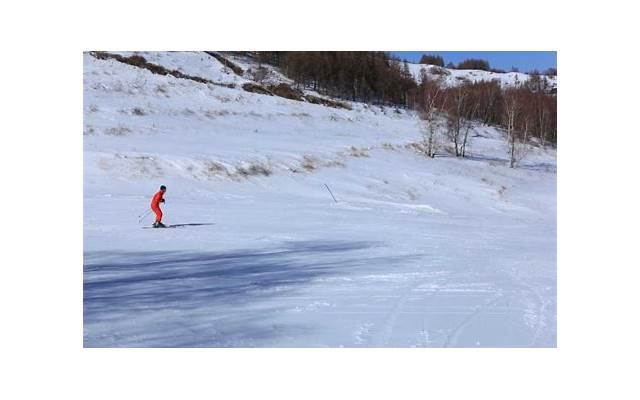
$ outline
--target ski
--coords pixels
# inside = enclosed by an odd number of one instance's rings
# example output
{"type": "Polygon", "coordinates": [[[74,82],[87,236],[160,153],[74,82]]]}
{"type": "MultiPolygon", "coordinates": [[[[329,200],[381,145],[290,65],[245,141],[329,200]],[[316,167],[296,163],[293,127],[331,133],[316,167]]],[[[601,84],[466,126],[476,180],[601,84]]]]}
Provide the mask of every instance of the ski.
{"type": "Polygon", "coordinates": [[[176,228],[182,228],[192,226],[198,226],[215,225],[215,223],[185,223],[183,224],[178,224],[166,225],[162,227],[158,227],[148,226],[142,227],[142,229],[155,229],[176,228]]]}

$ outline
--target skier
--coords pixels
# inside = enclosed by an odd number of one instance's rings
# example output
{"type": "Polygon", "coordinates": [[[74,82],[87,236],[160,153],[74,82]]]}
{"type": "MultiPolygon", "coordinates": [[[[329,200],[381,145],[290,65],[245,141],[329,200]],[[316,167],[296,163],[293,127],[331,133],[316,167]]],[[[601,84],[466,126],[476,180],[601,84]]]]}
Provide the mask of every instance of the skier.
{"type": "Polygon", "coordinates": [[[161,185],[159,190],[153,197],[151,201],[151,210],[156,214],[156,219],[152,226],[155,228],[165,228],[166,226],[161,222],[163,215],[159,205],[165,202],[165,200],[163,197],[166,191],[166,187],[163,185],[161,185]]]}

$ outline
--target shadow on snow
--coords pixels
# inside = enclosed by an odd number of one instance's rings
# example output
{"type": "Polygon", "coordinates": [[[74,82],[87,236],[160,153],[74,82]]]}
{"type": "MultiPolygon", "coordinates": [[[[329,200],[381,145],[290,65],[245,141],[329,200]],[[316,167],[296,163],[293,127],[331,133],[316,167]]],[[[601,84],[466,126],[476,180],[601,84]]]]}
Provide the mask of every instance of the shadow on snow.
{"type": "Polygon", "coordinates": [[[95,252],[84,254],[84,339],[86,347],[132,346],[137,347],[237,346],[248,347],[262,344],[255,341],[282,336],[303,334],[308,328],[301,326],[279,326],[265,323],[276,312],[281,312],[272,300],[289,295],[317,277],[348,273],[350,269],[367,266],[371,262],[398,262],[413,256],[378,257],[374,259],[366,256],[366,250],[382,244],[373,242],[324,241],[287,242],[278,248],[228,251],[224,252],[95,252]],[[259,311],[247,312],[248,306],[259,307],[259,311]]]}

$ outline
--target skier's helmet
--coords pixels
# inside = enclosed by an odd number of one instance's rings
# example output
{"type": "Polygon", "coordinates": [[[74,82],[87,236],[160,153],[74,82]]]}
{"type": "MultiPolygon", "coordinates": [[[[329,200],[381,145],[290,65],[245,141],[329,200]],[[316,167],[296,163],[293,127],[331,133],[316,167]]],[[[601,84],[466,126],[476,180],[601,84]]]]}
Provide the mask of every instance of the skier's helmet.
{"type": "Polygon", "coordinates": [[[160,190],[165,191],[166,191],[166,186],[162,185],[160,186],[160,190]]]}

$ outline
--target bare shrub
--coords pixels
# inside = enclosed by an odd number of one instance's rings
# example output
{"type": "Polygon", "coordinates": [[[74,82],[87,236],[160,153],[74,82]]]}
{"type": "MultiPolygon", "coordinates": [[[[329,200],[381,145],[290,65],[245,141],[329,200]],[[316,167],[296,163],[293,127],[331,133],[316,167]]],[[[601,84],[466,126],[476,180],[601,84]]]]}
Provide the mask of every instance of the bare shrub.
{"type": "Polygon", "coordinates": [[[357,148],[351,145],[350,150],[350,155],[353,157],[359,158],[364,157],[370,157],[369,152],[367,148],[357,148]]]}
{"type": "Polygon", "coordinates": [[[311,114],[305,112],[302,112],[298,113],[291,113],[290,116],[295,117],[306,118],[311,117],[311,114]]]}
{"type": "Polygon", "coordinates": [[[139,107],[129,108],[124,108],[119,111],[121,114],[139,116],[144,116],[148,114],[143,108],[139,107]]]}
{"type": "Polygon", "coordinates": [[[146,60],[143,56],[137,55],[133,55],[128,58],[130,62],[130,64],[136,66],[140,67],[144,66],[145,63],[146,65],[146,60]]]}
{"type": "Polygon", "coordinates": [[[314,171],[321,167],[329,168],[342,167],[346,166],[344,162],[340,159],[336,159],[322,160],[317,157],[309,155],[305,155],[300,163],[300,168],[293,167],[289,168],[293,173],[301,173],[305,172],[309,173],[314,171]]]}
{"type": "Polygon", "coordinates": [[[225,166],[217,162],[213,161],[207,161],[203,164],[205,164],[205,173],[209,176],[218,176],[222,175],[229,176],[229,172],[225,166]]]}
{"type": "Polygon", "coordinates": [[[124,126],[117,126],[119,127],[115,127],[109,128],[104,130],[104,134],[114,136],[124,136],[132,132],[133,131],[129,128],[124,126]]]}
{"type": "Polygon", "coordinates": [[[269,176],[273,174],[272,170],[270,166],[259,163],[252,163],[248,167],[242,166],[236,167],[236,175],[246,178],[250,176],[269,176]]]}
{"type": "Polygon", "coordinates": [[[301,90],[292,88],[292,87],[285,83],[280,83],[279,85],[270,87],[270,91],[277,96],[293,100],[301,101],[303,96],[303,92],[301,90]]]}
{"type": "Polygon", "coordinates": [[[204,115],[208,118],[213,118],[226,116],[230,114],[231,112],[225,109],[221,109],[223,110],[205,110],[204,115]]]}
{"type": "Polygon", "coordinates": [[[313,104],[319,104],[335,108],[339,108],[351,110],[353,108],[348,104],[343,102],[326,99],[308,94],[303,96],[306,101],[313,104]]]}
{"type": "Polygon", "coordinates": [[[266,95],[274,95],[268,89],[260,85],[248,82],[242,85],[243,90],[247,91],[248,92],[266,95]]]}
{"type": "Polygon", "coordinates": [[[301,167],[307,171],[308,172],[314,171],[317,167],[318,160],[314,157],[306,155],[305,155],[302,162],[301,163],[301,167]]]}
{"type": "Polygon", "coordinates": [[[393,144],[384,142],[386,143],[382,143],[381,147],[386,150],[395,150],[395,146],[393,144]]]}
{"type": "Polygon", "coordinates": [[[417,153],[422,155],[427,154],[427,148],[425,144],[421,142],[412,142],[405,145],[405,148],[417,152],[417,153]]]}
{"type": "Polygon", "coordinates": [[[145,110],[140,107],[134,107],[131,111],[132,114],[138,116],[143,116],[148,114],[145,110]]]}

